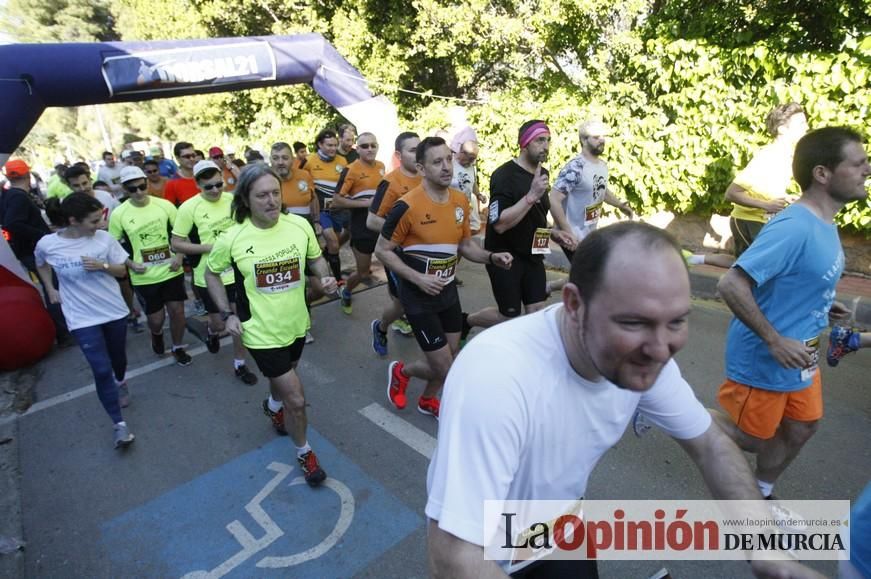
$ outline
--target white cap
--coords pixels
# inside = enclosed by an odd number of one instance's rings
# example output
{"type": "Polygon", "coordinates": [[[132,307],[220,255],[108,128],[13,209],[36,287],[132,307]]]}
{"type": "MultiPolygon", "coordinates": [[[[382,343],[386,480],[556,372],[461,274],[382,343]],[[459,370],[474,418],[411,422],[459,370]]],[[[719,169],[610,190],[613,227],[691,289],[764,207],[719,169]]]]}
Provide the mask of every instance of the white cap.
{"type": "Polygon", "coordinates": [[[122,184],[131,181],[139,179],[146,179],[146,175],[144,173],[139,167],[135,166],[126,166],[121,169],[120,174],[120,181],[122,184]]]}
{"type": "Polygon", "coordinates": [[[203,172],[210,169],[214,169],[221,173],[220,167],[214,162],[210,160],[201,160],[195,164],[193,170],[194,178],[196,178],[203,172]]]}
{"type": "Polygon", "coordinates": [[[580,125],[579,130],[580,135],[595,136],[609,136],[611,133],[611,128],[606,125],[600,120],[587,120],[580,125]]]}

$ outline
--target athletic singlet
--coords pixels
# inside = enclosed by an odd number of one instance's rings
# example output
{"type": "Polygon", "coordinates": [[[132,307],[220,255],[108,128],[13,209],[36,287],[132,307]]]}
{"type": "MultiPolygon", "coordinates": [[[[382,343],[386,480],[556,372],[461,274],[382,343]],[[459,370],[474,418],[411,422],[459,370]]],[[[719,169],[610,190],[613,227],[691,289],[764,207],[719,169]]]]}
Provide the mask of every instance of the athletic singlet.
{"type": "Polygon", "coordinates": [[[311,212],[311,202],[314,191],[314,184],[312,176],[307,169],[299,168],[295,164],[288,178],[281,181],[281,189],[282,203],[286,212],[293,213],[297,215],[309,216],[311,212]]]}
{"type": "Polygon", "coordinates": [[[312,155],[307,162],[306,166],[313,180],[315,189],[321,206],[321,211],[328,211],[334,195],[339,178],[346,166],[344,158],[337,155],[336,157],[329,161],[324,161],[317,155],[312,155]]]}
{"type": "Polygon", "coordinates": [[[419,186],[422,181],[422,177],[418,176],[409,177],[402,173],[401,169],[396,169],[385,176],[385,177],[378,186],[374,197],[369,209],[369,211],[382,218],[386,216],[397,200],[411,190],[419,186]]]}

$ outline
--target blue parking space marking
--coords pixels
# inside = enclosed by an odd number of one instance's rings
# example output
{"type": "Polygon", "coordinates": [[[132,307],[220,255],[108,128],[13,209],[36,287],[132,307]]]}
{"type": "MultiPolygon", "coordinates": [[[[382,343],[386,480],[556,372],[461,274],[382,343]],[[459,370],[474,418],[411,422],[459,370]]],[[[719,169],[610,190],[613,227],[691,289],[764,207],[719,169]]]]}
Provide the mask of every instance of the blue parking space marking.
{"type": "Polygon", "coordinates": [[[422,527],[423,519],[404,505],[322,437],[309,428],[309,439],[328,475],[326,485],[313,490],[304,483],[292,443],[286,438],[276,439],[102,525],[102,543],[117,575],[201,578],[269,576],[324,577],[346,577],[354,575],[415,530],[422,527]]]}

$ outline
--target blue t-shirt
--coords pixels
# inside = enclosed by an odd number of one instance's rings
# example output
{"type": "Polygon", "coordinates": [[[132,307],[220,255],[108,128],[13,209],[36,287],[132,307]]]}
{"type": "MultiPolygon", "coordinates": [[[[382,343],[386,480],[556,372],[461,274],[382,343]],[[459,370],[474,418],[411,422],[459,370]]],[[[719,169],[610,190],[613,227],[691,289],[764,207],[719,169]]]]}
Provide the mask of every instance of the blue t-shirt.
{"type": "Polygon", "coordinates": [[[158,163],[159,171],[161,175],[170,179],[175,178],[178,172],[178,167],[176,163],[171,159],[163,158],[158,163]]]}
{"type": "MultiPolygon", "coordinates": [[[[766,318],[782,336],[803,341],[809,345],[819,347],[819,335],[828,324],[828,314],[836,293],[836,285],[844,269],[844,255],[835,224],[823,222],[802,204],[794,204],[782,211],[763,228],[759,235],[733,266],[741,268],[756,284],[753,293],[754,299],[766,318]]],[[[740,320],[732,318],[727,335],[726,350],[726,374],[729,379],[747,385],[772,391],[797,391],[810,385],[817,363],[806,369],[786,369],[773,359],[766,344],[740,320]]]]}

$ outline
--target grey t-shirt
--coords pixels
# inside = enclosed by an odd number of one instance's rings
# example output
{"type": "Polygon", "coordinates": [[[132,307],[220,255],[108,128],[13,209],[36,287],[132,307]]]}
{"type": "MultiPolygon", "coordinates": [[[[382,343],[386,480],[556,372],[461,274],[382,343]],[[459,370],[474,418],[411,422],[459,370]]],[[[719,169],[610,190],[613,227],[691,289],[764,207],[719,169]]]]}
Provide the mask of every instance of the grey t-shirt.
{"type": "Polygon", "coordinates": [[[607,188],[608,172],[607,164],[603,161],[591,161],[579,155],[567,163],[560,172],[553,186],[567,194],[562,206],[574,234],[580,240],[595,229],[600,216],[607,188]]]}

